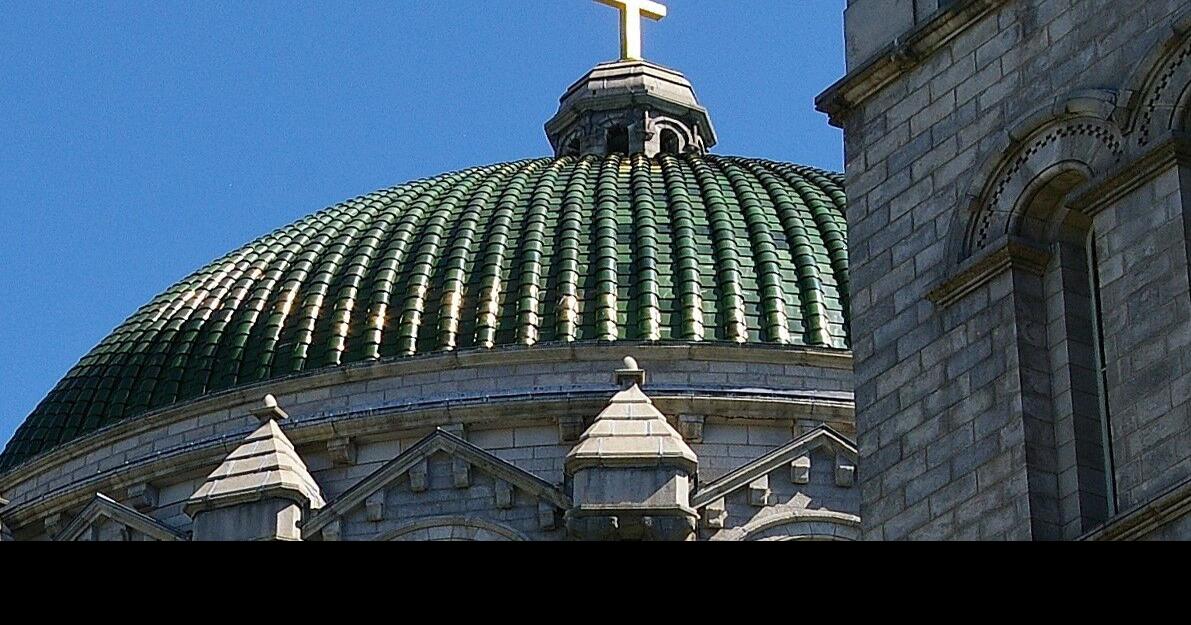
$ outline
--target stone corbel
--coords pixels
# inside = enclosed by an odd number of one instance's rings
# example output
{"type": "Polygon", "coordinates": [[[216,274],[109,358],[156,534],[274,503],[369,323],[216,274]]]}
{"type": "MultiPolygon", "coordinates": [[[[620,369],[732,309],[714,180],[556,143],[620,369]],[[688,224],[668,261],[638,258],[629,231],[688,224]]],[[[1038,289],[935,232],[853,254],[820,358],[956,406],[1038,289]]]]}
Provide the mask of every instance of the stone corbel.
{"type": "Polygon", "coordinates": [[[340,519],[336,519],[331,521],[321,529],[321,536],[323,541],[328,542],[337,542],[342,540],[342,525],[340,519]]]}
{"type": "MultiPolygon", "coordinates": [[[[2,518],[0,518],[0,542],[10,542],[14,540],[11,534],[4,523],[2,518]]],[[[1,497],[0,498],[0,514],[2,514],[5,508],[9,505],[9,501],[1,497]]]]}
{"type": "Polygon", "coordinates": [[[422,492],[427,490],[428,486],[428,462],[424,459],[410,468],[408,473],[410,482],[410,489],[414,492],[422,492]]]}
{"type": "Polygon", "coordinates": [[[154,509],[158,506],[159,496],[158,489],[147,482],[135,484],[129,487],[126,492],[128,503],[131,507],[140,512],[145,513],[154,509]]]}
{"type": "Polygon", "coordinates": [[[795,484],[808,484],[810,480],[811,460],[810,455],[802,455],[791,461],[791,482],[795,484]]]}
{"type": "Polygon", "coordinates": [[[768,474],[754,480],[748,485],[749,503],[754,506],[763,507],[770,505],[772,502],[772,495],[769,486],[768,474]]]}
{"type": "Polygon", "coordinates": [[[538,512],[539,528],[545,530],[554,530],[557,526],[557,518],[556,509],[554,505],[546,501],[538,501],[538,512]]]}
{"type": "Polygon", "coordinates": [[[844,487],[852,487],[855,483],[855,478],[856,468],[854,463],[843,456],[837,456],[835,470],[835,482],[837,486],[844,487]]]}
{"type": "Polygon", "coordinates": [[[379,490],[368,497],[365,501],[365,513],[367,521],[375,522],[380,521],[384,518],[385,510],[385,494],[383,490],[379,490]]]}
{"type": "Polygon", "coordinates": [[[497,479],[495,483],[494,491],[495,505],[498,509],[508,509],[513,507],[514,501],[514,489],[512,485],[503,480],[497,479]]]}
{"type": "Polygon", "coordinates": [[[457,488],[468,488],[470,485],[470,465],[465,459],[459,458],[454,458],[452,464],[453,485],[457,488]]]}
{"type": "Polygon", "coordinates": [[[44,527],[47,534],[51,540],[63,529],[64,523],[63,515],[60,512],[51,514],[45,517],[44,522],[44,527]]]}
{"type": "Polygon", "coordinates": [[[705,419],[704,415],[680,415],[678,420],[679,430],[685,441],[698,443],[702,442],[705,419]]]}
{"type": "Polygon", "coordinates": [[[333,438],[327,442],[327,451],[333,465],[338,466],[349,466],[355,464],[356,460],[356,448],[352,440],[348,437],[333,438]]]}
{"type": "Polygon", "coordinates": [[[703,518],[704,526],[710,529],[722,529],[725,525],[727,514],[725,498],[721,498],[705,506],[703,513],[703,518]]]}
{"type": "Polygon", "coordinates": [[[579,415],[565,415],[559,417],[558,422],[560,441],[564,443],[574,443],[578,441],[585,429],[583,417],[579,415]]]}

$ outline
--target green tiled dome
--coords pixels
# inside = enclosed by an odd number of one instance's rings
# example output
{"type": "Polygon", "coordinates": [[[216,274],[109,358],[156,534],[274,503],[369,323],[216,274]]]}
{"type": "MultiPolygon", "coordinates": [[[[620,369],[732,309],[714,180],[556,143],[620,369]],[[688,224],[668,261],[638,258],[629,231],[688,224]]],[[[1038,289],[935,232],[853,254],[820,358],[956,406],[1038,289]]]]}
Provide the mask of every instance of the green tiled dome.
{"type": "Polygon", "coordinates": [[[0,456],[0,471],[101,427],[205,394],[319,368],[443,351],[570,341],[720,341],[847,348],[847,266],[843,195],[839,175],[794,165],[734,157],[613,155],[540,159],[480,167],[405,184],[336,205],[268,235],[210,264],[145,305],[81,360],[35,409],[0,456]]]}

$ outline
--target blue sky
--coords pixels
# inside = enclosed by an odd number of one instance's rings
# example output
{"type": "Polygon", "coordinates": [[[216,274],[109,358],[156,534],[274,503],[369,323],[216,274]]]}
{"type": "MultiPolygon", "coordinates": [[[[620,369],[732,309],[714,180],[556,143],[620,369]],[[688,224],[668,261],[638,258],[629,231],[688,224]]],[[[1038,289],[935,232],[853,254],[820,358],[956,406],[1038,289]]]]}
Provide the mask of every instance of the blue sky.
{"type": "MultiPolygon", "coordinates": [[[[359,0],[349,2],[118,0],[85,3],[0,0],[0,269],[0,441],[7,441],[24,418],[76,361],[138,307],[195,269],[258,236],[338,201],[412,179],[475,165],[545,155],[550,150],[542,130],[564,89],[596,63],[618,55],[617,13],[590,0],[359,0]]],[[[813,97],[843,74],[842,0],[667,0],[671,17],[645,26],[645,57],[687,73],[712,116],[721,142],[714,152],[779,159],[838,170],[842,167],[842,135],[813,110],[813,97]]]]}

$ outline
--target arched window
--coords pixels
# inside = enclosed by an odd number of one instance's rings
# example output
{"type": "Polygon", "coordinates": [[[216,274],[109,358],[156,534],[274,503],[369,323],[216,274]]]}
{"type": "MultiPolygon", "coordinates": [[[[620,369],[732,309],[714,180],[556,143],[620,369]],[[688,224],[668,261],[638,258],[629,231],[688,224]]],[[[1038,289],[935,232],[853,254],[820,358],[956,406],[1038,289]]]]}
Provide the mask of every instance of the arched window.
{"type": "Polygon", "coordinates": [[[606,137],[607,153],[612,154],[618,153],[625,154],[629,154],[629,136],[628,129],[622,126],[615,126],[608,129],[606,137]]]}
{"type": "MultiPolygon", "coordinates": [[[[1051,451],[1056,482],[1054,495],[1058,508],[1057,529],[1063,537],[1072,538],[1107,520],[1115,511],[1112,450],[1104,359],[1103,323],[1100,316],[1097,252],[1092,218],[1066,207],[1065,199],[1071,190],[1087,179],[1085,172],[1065,162],[1040,175],[1026,194],[1016,232],[1050,251],[1050,260],[1042,275],[1038,277],[1043,317],[1030,318],[1029,278],[1024,278],[1014,294],[1022,300],[1019,332],[1029,332],[1032,326],[1046,329],[1035,337],[1020,337],[1021,344],[1037,355],[1037,364],[1023,363],[1023,369],[1031,376],[1044,372],[1030,370],[1045,362],[1049,380],[1050,424],[1036,424],[1032,437],[1027,423],[1027,436],[1034,439],[1035,449],[1051,451]]],[[[1023,360],[1033,359],[1028,353],[1023,353],[1023,360]]],[[[1026,375],[1022,387],[1031,381],[1026,375]]]]}
{"type": "Polygon", "coordinates": [[[573,136],[567,143],[562,155],[565,156],[579,156],[581,151],[581,144],[579,136],[573,136]]]}
{"type": "Polygon", "coordinates": [[[660,149],[661,153],[666,154],[679,155],[681,151],[681,141],[678,133],[671,129],[662,129],[660,136],[660,149]]]}

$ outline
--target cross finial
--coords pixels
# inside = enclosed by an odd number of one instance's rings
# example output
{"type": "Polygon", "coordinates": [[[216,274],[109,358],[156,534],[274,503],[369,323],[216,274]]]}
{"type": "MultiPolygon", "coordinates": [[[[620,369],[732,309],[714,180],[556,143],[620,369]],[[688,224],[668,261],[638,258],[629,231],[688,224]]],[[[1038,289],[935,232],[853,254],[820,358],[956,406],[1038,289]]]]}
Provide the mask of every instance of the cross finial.
{"type": "Polygon", "coordinates": [[[621,16],[621,60],[642,60],[642,42],[641,19],[643,17],[658,21],[667,16],[667,8],[658,2],[651,0],[597,0],[597,2],[619,9],[621,16]]]}

